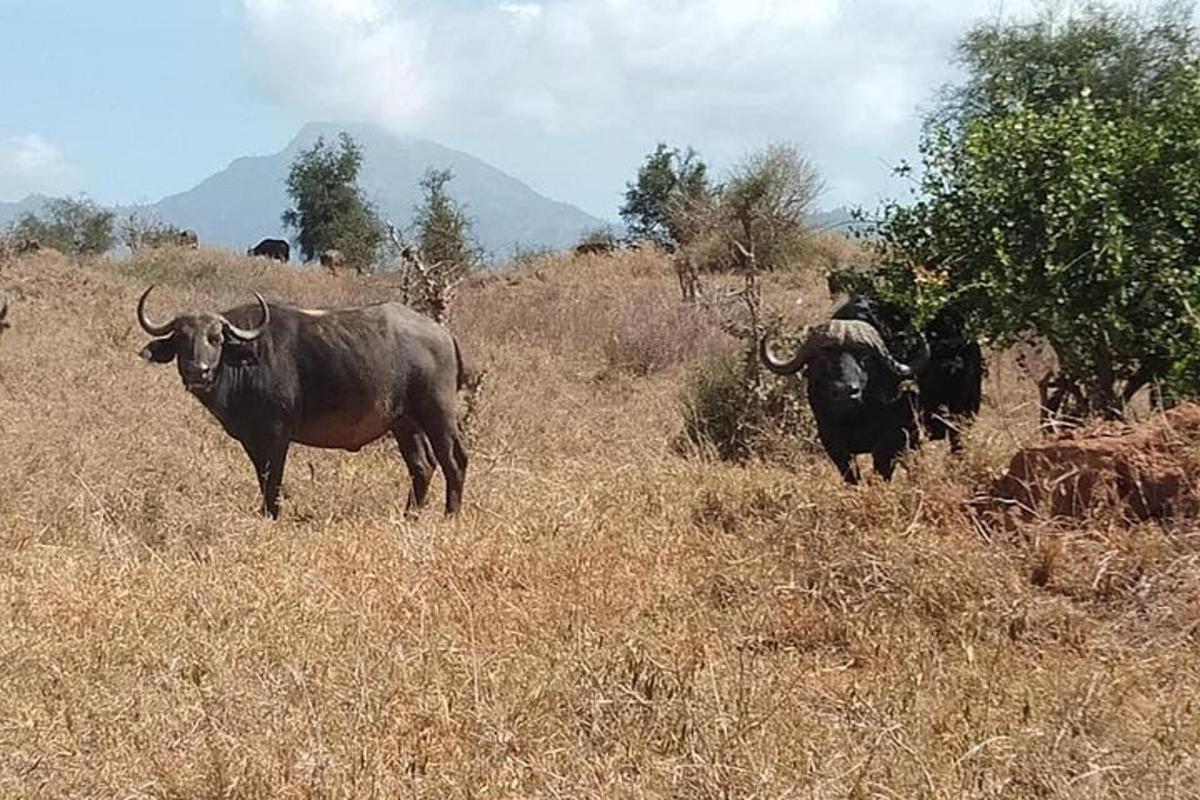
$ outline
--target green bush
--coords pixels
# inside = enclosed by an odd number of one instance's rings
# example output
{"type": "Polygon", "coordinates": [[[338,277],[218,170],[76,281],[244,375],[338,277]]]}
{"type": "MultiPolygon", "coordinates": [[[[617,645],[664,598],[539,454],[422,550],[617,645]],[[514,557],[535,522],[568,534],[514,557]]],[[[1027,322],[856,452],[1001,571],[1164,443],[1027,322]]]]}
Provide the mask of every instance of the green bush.
{"type": "Polygon", "coordinates": [[[34,241],[44,247],[51,247],[67,255],[80,256],[102,255],[112,249],[115,242],[114,224],[115,214],[102,208],[86,197],[52,199],[47,201],[43,210],[38,214],[24,214],[13,227],[12,235],[19,240],[34,241]]]}
{"type": "Polygon", "coordinates": [[[989,22],[970,31],[959,48],[967,79],[927,121],[921,144],[923,163],[913,203],[887,205],[876,242],[884,265],[879,291],[913,309],[921,321],[948,304],[962,312],[974,329],[999,346],[1030,339],[1045,340],[1057,355],[1061,379],[1080,388],[1086,400],[1084,413],[1117,418],[1137,390],[1153,381],[1169,380],[1180,394],[1200,394],[1200,373],[1188,366],[1200,346],[1200,331],[1189,308],[1200,307],[1200,50],[1188,10],[1169,3],[1152,16],[1093,8],[1062,20],[1048,15],[1031,23],[989,22]]]}

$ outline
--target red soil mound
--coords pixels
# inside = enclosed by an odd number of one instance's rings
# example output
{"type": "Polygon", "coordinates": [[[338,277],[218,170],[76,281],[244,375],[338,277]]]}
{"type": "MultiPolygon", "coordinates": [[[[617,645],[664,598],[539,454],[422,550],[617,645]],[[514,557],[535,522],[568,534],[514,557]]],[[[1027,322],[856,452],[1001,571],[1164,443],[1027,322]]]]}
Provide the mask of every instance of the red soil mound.
{"type": "Polygon", "coordinates": [[[986,496],[973,503],[975,511],[1003,512],[1010,520],[1014,513],[1026,521],[1034,517],[1083,518],[1100,509],[1115,510],[1128,521],[1194,515],[1200,510],[1194,478],[1200,465],[1200,404],[1188,403],[1136,425],[1110,423],[1072,432],[1054,440],[1024,448],[1013,456],[1006,471],[993,482],[986,496]]]}

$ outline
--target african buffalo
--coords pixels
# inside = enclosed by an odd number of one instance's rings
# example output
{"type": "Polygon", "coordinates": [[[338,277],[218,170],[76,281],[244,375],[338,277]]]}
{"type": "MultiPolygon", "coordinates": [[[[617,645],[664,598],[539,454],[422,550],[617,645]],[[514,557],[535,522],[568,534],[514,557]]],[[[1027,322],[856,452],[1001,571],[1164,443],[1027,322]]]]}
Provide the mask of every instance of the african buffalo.
{"type": "Polygon", "coordinates": [[[290,257],[290,246],[286,240],[267,238],[262,240],[255,246],[247,249],[247,255],[253,257],[264,257],[280,261],[285,263],[289,261],[290,257]]]}
{"type": "Polygon", "coordinates": [[[871,452],[876,471],[886,480],[891,479],[896,461],[906,448],[915,448],[920,440],[911,391],[902,389],[899,381],[911,376],[923,366],[927,354],[923,352],[911,367],[896,360],[888,350],[877,329],[867,323],[855,320],[831,320],[827,323],[810,328],[794,356],[785,361],[774,356],[765,337],[759,341],[759,358],[769,370],[780,375],[792,375],[806,370],[808,398],[823,447],[847,483],[856,484],[859,478],[854,455],[871,452]]]}
{"type": "Polygon", "coordinates": [[[7,298],[0,294],[0,333],[6,330],[10,327],[10,323],[7,322],[8,306],[7,298]]]}
{"type": "Polygon", "coordinates": [[[355,451],[390,432],[397,442],[413,482],[406,507],[410,513],[424,505],[435,465],[440,465],[446,480],[446,514],[460,510],[467,462],[456,414],[457,391],[465,384],[465,370],[457,341],[446,329],[402,304],[392,302],[340,310],[308,310],[268,303],[255,292],[257,301],[222,313],[201,312],[182,314],[161,325],[150,320],[144,309],[152,284],[138,301],[137,318],[143,329],[155,338],[140,353],[147,362],[168,363],[175,359],[184,386],[218,419],[228,434],[239,441],[254,466],[263,500],[262,513],[278,518],[278,495],[290,443],[355,451]]]}
{"type": "MultiPolygon", "coordinates": [[[[982,352],[978,341],[967,335],[964,320],[951,308],[943,308],[920,331],[930,350],[929,364],[917,376],[919,408],[922,421],[932,441],[948,439],[952,452],[962,452],[961,428],[964,423],[977,415],[981,407],[982,381],[985,370],[982,352]]],[[[856,319],[875,325],[888,340],[912,327],[909,315],[900,309],[860,295],[850,298],[836,309],[833,315],[834,319],[856,319]]]]}
{"type": "Polygon", "coordinates": [[[194,230],[187,229],[178,231],[177,242],[178,246],[194,249],[199,247],[199,241],[197,233],[194,230]]]}
{"type": "Polygon", "coordinates": [[[321,266],[327,269],[332,273],[336,275],[338,267],[342,266],[344,262],[344,257],[341,251],[333,249],[322,251],[319,255],[319,262],[321,266]]]}
{"type": "Polygon", "coordinates": [[[589,241],[578,244],[574,249],[575,256],[590,255],[605,255],[610,254],[615,251],[616,247],[615,243],[610,241],[589,241]]]}

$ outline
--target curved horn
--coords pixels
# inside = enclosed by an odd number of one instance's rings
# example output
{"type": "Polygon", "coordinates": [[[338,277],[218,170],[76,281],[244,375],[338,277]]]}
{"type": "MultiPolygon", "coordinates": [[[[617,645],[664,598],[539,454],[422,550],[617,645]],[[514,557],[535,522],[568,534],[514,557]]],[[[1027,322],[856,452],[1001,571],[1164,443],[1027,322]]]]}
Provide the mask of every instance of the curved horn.
{"type": "Polygon", "coordinates": [[[145,309],[145,304],[148,296],[155,287],[152,283],[140,297],[137,307],[137,318],[141,326],[150,336],[158,337],[164,336],[174,331],[175,321],[173,318],[170,322],[163,324],[157,324],[153,322],[146,316],[145,309]]]}
{"type": "Polygon", "coordinates": [[[268,305],[261,295],[256,290],[254,294],[260,306],[262,313],[262,320],[256,328],[247,330],[236,326],[223,316],[221,316],[222,321],[225,326],[235,337],[244,341],[250,341],[259,338],[265,331],[270,319],[270,314],[268,305]]]}
{"type": "Polygon", "coordinates": [[[760,338],[758,351],[760,360],[767,369],[778,375],[790,375],[799,372],[806,364],[808,355],[806,346],[807,340],[807,328],[800,344],[792,358],[786,361],[781,360],[772,352],[766,336],[760,338]]]}

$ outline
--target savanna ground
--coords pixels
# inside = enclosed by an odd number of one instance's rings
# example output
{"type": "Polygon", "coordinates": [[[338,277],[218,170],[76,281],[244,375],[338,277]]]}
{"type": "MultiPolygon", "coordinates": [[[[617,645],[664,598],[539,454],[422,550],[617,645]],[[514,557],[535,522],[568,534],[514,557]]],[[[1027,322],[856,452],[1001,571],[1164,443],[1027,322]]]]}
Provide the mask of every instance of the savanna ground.
{"type": "MultiPolygon", "coordinates": [[[[402,518],[408,477],[390,439],[355,454],[293,449],[280,522],[257,518],[257,487],[243,452],[181,387],[175,369],[142,364],[134,303],[148,281],[164,284],[151,301],[155,317],[190,307],[221,309],[247,300],[249,289],[305,305],[342,305],[395,295],[387,278],[332,277],[214,253],[164,253],[82,266],[49,253],[0,268],[14,327],[0,339],[0,796],[117,798],[600,797],[750,798],[1194,797],[1200,788],[1200,541],[1193,525],[1125,527],[1109,518],[984,540],[962,507],[1020,444],[1037,439],[1034,387],[1008,356],[993,356],[983,412],[961,461],[932,444],[890,483],[844,488],[826,459],[806,456],[790,467],[729,465],[677,454],[681,389],[695,363],[733,345],[711,317],[681,308],[669,262],[653,254],[547,259],[471,283],[457,298],[450,323],[486,376],[470,419],[471,461],[463,516],[447,522],[435,507],[414,523],[402,518]]],[[[817,280],[767,282],[770,305],[815,318],[830,305],[817,280]]]]}

